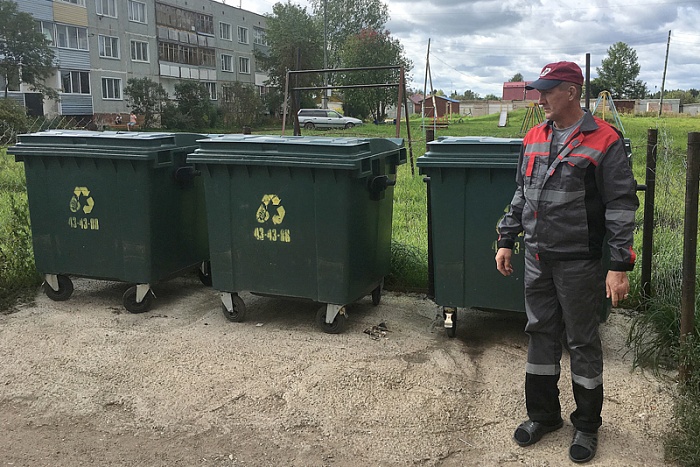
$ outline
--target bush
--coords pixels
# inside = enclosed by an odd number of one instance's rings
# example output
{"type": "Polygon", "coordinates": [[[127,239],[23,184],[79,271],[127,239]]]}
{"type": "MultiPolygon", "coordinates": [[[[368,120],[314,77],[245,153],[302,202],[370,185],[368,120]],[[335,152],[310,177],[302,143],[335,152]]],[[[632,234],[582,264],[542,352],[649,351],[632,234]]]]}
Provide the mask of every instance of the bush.
{"type": "Polygon", "coordinates": [[[26,132],[29,128],[29,121],[24,107],[9,99],[0,99],[0,144],[12,143],[16,140],[16,135],[26,132]]]}

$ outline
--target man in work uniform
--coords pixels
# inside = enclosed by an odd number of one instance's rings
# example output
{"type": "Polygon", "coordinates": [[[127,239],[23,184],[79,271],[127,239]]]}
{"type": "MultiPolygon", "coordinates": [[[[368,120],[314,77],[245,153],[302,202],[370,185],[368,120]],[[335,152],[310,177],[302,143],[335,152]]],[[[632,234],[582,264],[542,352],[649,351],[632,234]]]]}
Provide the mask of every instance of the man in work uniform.
{"type": "Polygon", "coordinates": [[[576,431],[568,452],[573,462],[587,462],[596,455],[603,399],[603,369],[602,348],[598,330],[600,312],[606,295],[615,307],[630,292],[627,271],[634,269],[635,254],[632,248],[635,213],[638,206],[635,183],[621,136],[615,128],[580,107],[583,79],[580,67],[571,61],[546,64],[537,80],[526,87],[540,91],[539,105],[543,107],[547,121],[529,130],[523,141],[516,180],[517,186],[509,211],[499,225],[498,250],[496,256],[497,269],[506,277],[512,273],[511,256],[516,237],[524,232],[525,254],[525,305],[528,321],[525,330],[529,337],[525,384],[526,406],[529,418],[515,429],[514,440],[521,446],[529,446],[540,440],[542,436],[563,426],[558,387],[563,338],[569,350],[573,391],[577,409],[569,417],[576,431]],[[610,266],[606,276],[602,263],[604,236],[609,234],[610,266]]]}

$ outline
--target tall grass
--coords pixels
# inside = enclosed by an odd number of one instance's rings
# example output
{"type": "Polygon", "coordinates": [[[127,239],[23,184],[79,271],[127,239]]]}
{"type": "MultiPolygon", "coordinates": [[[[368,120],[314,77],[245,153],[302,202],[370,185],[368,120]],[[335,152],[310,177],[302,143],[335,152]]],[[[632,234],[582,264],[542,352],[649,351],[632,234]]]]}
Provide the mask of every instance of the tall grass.
{"type": "Polygon", "coordinates": [[[34,265],[26,190],[23,168],[22,164],[15,163],[6,153],[4,149],[0,149],[0,311],[11,309],[18,300],[30,298],[34,289],[39,284],[39,278],[34,265]]]}

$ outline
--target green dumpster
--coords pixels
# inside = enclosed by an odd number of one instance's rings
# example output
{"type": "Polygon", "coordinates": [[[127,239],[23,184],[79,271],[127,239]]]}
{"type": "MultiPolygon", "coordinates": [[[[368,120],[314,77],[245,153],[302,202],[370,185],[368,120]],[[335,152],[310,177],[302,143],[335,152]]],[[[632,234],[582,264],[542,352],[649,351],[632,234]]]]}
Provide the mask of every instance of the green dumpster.
{"type": "Polygon", "coordinates": [[[403,140],[314,137],[284,137],[249,135],[221,135],[200,141],[200,148],[187,158],[203,176],[206,196],[211,266],[214,288],[222,292],[222,305],[225,316],[232,321],[242,321],[246,307],[238,293],[244,291],[265,295],[300,298],[323,303],[316,316],[317,323],[327,333],[340,333],[346,324],[345,306],[370,293],[375,304],[379,303],[384,277],[390,272],[390,249],[393,203],[393,188],[396,178],[396,166],[407,161],[403,140]]]}
{"type": "MultiPolygon", "coordinates": [[[[515,180],[522,139],[482,137],[443,137],[428,144],[428,151],[416,161],[420,172],[427,176],[429,189],[430,232],[435,302],[442,306],[448,336],[454,337],[456,330],[456,308],[461,307],[480,309],[524,312],[524,246],[521,235],[515,245],[512,260],[514,273],[506,278],[498,272],[495,264],[497,225],[508,210],[516,187],[515,180]]],[[[600,314],[603,320],[609,315],[610,303],[606,300],[600,314]]],[[[609,260],[609,254],[604,254],[604,266],[609,260]]],[[[630,144],[626,140],[627,151],[631,155],[630,144]]]]}
{"type": "Polygon", "coordinates": [[[137,284],[125,291],[123,302],[129,312],[144,312],[151,307],[153,295],[151,284],[174,277],[198,266],[203,283],[210,282],[203,183],[186,163],[187,154],[195,150],[200,134],[105,132],[74,130],[53,130],[18,136],[18,144],[8,149],[25,167],[35,262],[38,270],[45,275],[44,292],[53,300],[67,300],[74,290],[70,275],[137,284]]]}

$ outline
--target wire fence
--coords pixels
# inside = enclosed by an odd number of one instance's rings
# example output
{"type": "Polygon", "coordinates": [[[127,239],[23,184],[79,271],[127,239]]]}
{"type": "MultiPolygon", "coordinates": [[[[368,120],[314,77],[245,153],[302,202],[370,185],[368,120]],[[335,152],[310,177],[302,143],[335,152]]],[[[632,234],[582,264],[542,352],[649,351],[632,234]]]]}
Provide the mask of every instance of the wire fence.
{"type": "Polygon", "coordinates": [[[59,116],[51,118],[41,117],[31,117],[27,119],[26,124],[19,127],[7,122],[0,121],[0,146],[7,146],[15,143],[18,134],[38,132],[53,129],[86,129],[91,122],[91,118],[79,118],[68,116],[59,116]]]}

